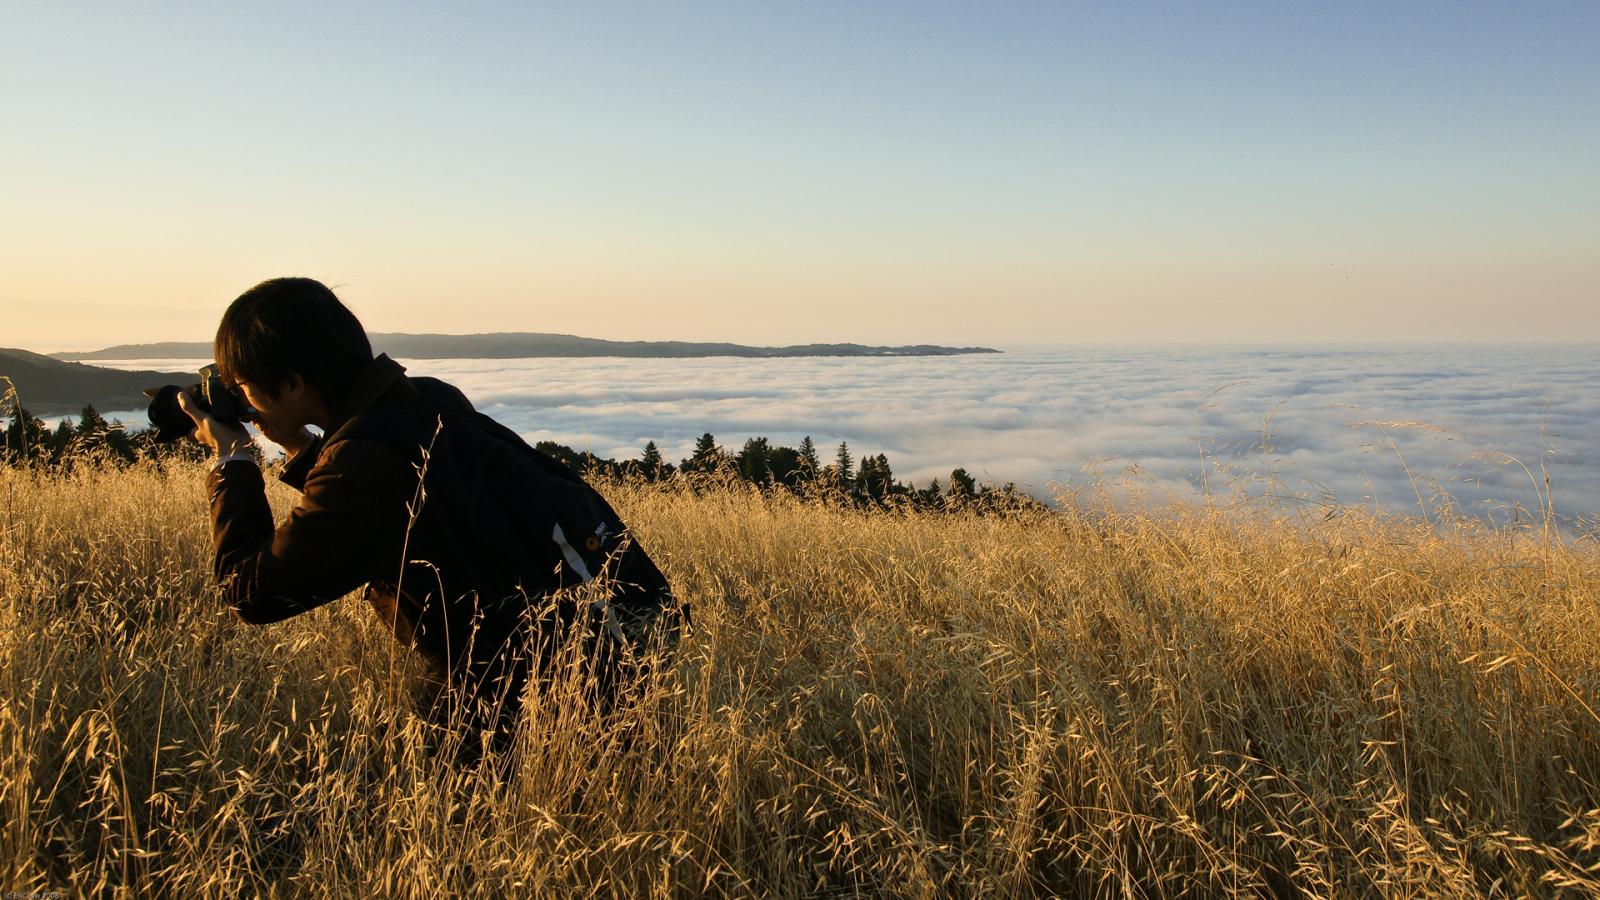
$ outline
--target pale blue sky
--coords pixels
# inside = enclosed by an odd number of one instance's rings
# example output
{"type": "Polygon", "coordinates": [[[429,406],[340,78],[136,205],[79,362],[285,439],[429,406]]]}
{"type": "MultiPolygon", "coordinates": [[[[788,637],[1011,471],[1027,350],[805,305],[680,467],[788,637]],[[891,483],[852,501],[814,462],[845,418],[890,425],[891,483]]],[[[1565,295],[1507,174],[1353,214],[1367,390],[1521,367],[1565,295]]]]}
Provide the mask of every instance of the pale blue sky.
{"type": "Polygon", "coordinates": [[[561,8],[458,4],[436,9],[278,4],[233,12],[209,5],[7,5],[0,34],[0,216],[0,344],[45,349],[209,335],[225,302],[260,278],[301,273],[333,283],[372,330],[544,330],[617,338],[731,339],[763,344],[823,340],[977,342],[1044,340],[1600,340],[1600,3],[1122,4],[1100,8],[1062,4],[587,4],[561,8]]]}

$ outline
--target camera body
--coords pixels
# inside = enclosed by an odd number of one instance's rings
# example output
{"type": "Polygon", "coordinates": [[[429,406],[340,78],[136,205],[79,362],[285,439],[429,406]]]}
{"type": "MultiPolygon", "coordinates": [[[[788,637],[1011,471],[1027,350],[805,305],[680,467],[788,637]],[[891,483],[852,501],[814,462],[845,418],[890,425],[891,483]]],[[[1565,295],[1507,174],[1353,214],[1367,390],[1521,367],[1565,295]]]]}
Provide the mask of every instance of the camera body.
{"type": "Polygon", "coordinates": [[[148,417],[157,430],[156,441],[168,443],[189,435],[195,427],[194,422],[178,404],[179,391],[187,391],[200,409],[226,425],[242,428],[242,418],[250,412],[251,408],[241,392],[225,383],[218,373],[215,364],[202,367],[199,371],[200,382],[186,387],[168,385],[147,389],[144,394],[152,398],[148,411],[148,417]]]}

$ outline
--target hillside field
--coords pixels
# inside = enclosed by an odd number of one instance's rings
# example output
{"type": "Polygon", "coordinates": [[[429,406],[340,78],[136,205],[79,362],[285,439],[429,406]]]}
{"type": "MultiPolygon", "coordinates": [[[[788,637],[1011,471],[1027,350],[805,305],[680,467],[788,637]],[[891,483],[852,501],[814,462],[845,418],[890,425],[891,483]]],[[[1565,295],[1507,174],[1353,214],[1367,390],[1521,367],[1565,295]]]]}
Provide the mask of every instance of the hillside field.
{"type": "MultiPolygon", "coordinates": [[[[1600,894],[1600,552],[1593,538],[1376,517],[1352,511],[1309,522],[1250,509],[1141,508],[1085,499],[1047,513],[871,512],[728,485],[701,490],[611,482],[601,487],[693,608],[695,625],[673,668],[620,728],[602,729],[560,690],[529,699],[521,767],[507,782],[454,769],[433,754],[401,695],[416,666],[355,596],[277,625],[245,626],[219,607],[212,584],[203,466],[178,462],[48,473],[0,466],[0,884],[8,891],[175,897],[705,896],[1578,896],[1600,894]]],[[[275,486],[280,515],[293,498],[275,486]]]]}

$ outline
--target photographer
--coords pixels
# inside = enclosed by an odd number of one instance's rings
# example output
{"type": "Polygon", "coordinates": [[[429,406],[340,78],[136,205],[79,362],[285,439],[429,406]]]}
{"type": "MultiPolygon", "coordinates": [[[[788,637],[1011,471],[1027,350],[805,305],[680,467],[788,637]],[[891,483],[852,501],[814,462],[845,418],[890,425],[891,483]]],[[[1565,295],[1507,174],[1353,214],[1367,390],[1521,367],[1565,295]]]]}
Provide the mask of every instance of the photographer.
{"type": "Polygon", "coordinates": [[[193,436],[217,453],[209,481],[216,577],[226,601],[247,623],[274,623],[341,597],[365,583],[367,600],[400,641],[424,654],[435,677],[418,700],[431,721],[468,724],[463,750],[474,758],[478,729],[487,730],[498,750],[508,749],[526,685],[538,684],[553,654],[568,640],[583,641],[586,694],[602,712],[611,708],[647,645],[671,645],[687,612],[674,604],[667,582],[604,499],[566,466],[528,447],[515,433],[474,410],[459,390],[437,379],[406,377],[403,367],[382,354],[374,358],[364,328],[327,287],[309,278],[278,278],[261,283],[231,303],[214,339],[218,374],[248,405],[244,416],[291,455],[279,478],[302,493],[286,519],[275,527],[246,431],[210,416],[196,396],[180,395],[179,403],[195,424],[193,436]]]}

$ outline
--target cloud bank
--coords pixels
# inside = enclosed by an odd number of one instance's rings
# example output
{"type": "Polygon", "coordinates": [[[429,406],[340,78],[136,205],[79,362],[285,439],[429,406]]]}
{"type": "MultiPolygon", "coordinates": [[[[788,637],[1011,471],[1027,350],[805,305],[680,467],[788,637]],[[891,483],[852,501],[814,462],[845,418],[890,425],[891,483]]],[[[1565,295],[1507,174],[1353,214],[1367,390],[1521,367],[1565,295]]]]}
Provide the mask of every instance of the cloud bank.
{"type": "Polygon", "coordinates": [[[1545,465],[1558,514],[1600,515],[1600,353],[1582,346],[1226,347],[1166,346],[1033,348],[996,355],[939,358],[627,360],[623,359],[404,360],[411,374],[438,376],[461,387],[478,407],[533,440],[553,440],[605,456],[632,458],[652,439],[673,462],[687,456],[700,433],[710,431],[732,452],[750,435],[793,446],[810,434],[828,459],[840,440],[855,453],[887,454],[897,477],[923,484],[962,465],[982,480],[1013,481],[1038,496],[1129,473],[1160,491],[1195,497],[1203,486],[1326,497],[1340,503],[1414,512],[1440,488],[1471,510],[1539,509],[1545,465]]]}

